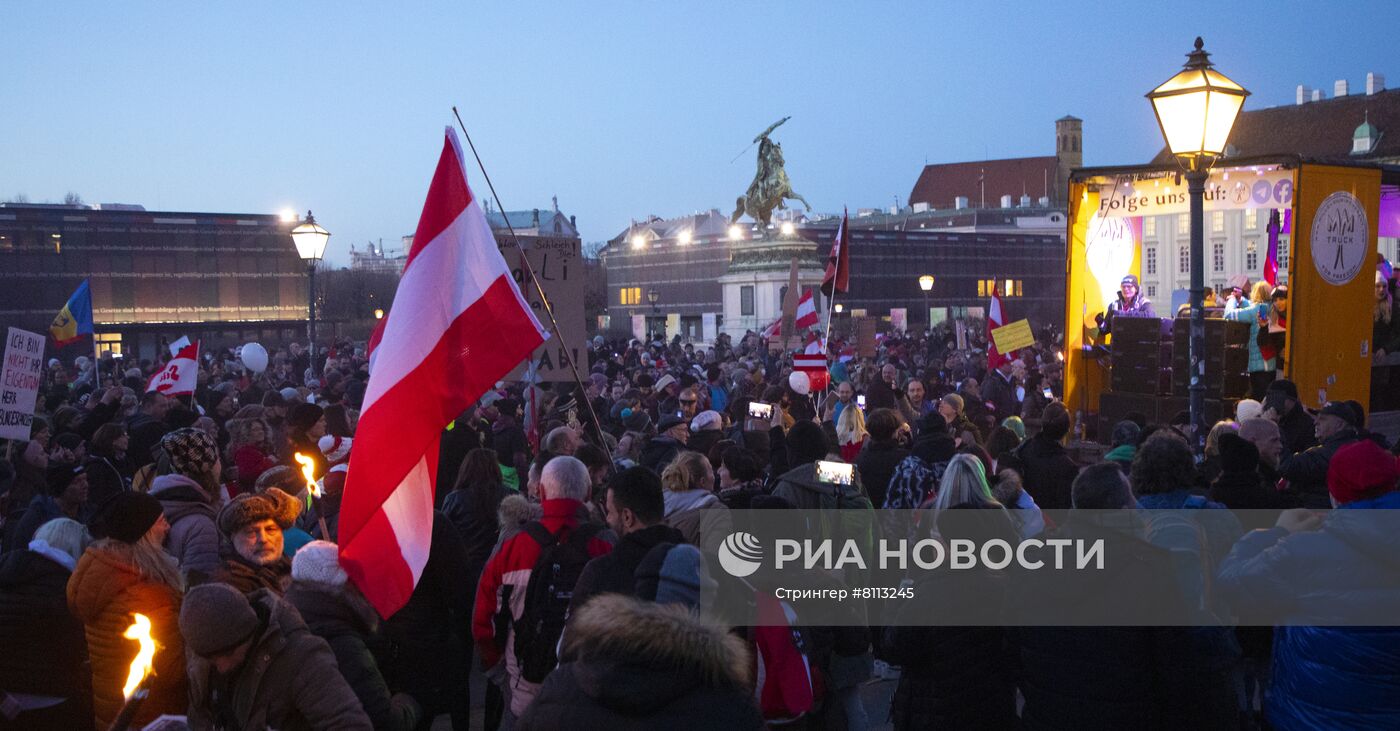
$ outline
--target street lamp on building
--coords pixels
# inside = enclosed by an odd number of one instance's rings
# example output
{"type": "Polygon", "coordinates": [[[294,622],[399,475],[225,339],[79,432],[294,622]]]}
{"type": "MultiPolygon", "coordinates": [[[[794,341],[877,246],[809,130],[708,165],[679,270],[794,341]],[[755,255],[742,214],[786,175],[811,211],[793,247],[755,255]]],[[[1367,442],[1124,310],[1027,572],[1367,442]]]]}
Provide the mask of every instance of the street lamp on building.
{"type": "Polygon", "coordinates": [[[330,235],[328,231],[317,224],[309,209],[306,219],[299,225],[292,229],[291,236],[300,258],[306,263],[308,276],[308,328],[307,333],[310,346],[310,359],[313,372],[315,372],[317,359],[315,322],[316,310],[315,269],[323,257],[330,235]]]}
{"type": "Polygon", "coordinates": [[[374,316],[376,320],[382,320],[385,314],[383,308],[376,308],[374,311],[374,316]]]}
{"type": "Polygon", "coordinates": [[[650,287],[647,292],[646,295],[648,303],[652,306],[653,311],[657,311],[657,304],[659,300],[659,291],[654,287],[650,287]]]}
{"type": "Polygon", "coordinates": [[[842,313],[844,309],[844,305],[840,303],[836,303],[833,307],[834,311],[838,315],[842,313]]]}
{"type": "Polygon", "coordinates": [[[1210,168],[1223,153],[1231,130],[1249,92],[1213,68],[1199,36],[1183,70],[1147,94],[1168,147],[1184,171],[1188,183],[1190,232],[1190,270],[1189,407],[1195,452],[1203,452],[1207,428],[1204,412],[1204,353],[1205,347],[1203,237],[1203,196],[1210,168]]]}
{"type": "Polygon", "coordinates": [[[924,296],[924,313],[931,327],[930,302],[930,293],[935,283],[935,276],[926,274],[919,277],[918,282],[924,296]]]}

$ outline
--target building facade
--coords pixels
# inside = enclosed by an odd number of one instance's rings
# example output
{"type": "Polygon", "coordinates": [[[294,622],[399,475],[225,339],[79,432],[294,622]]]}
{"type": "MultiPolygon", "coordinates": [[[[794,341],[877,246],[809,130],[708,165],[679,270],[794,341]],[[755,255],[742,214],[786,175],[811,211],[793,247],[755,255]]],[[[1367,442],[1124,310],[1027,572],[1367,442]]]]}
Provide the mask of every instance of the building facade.
{"type": "MultiPolygon", "coordinates": [[[[154,358],[163,339],[173,340],[182,335],[203,339],[206,347],[229,346],[252,340],[283,342],[304,336],[307,313],[307,276],[289,234],[296,222],[284,222],[274,215],[146,211],[138,206],[108,206],[0,204],[0,267],[4,268],[5,287],[0,287],[0,323],[43,333],[66,300],[84,278],[90,281],[96,337],[100,349],[129,357],[154,358]]],[[[93,346],[86,341],[69,349],[90,352],[93,346]]]]}

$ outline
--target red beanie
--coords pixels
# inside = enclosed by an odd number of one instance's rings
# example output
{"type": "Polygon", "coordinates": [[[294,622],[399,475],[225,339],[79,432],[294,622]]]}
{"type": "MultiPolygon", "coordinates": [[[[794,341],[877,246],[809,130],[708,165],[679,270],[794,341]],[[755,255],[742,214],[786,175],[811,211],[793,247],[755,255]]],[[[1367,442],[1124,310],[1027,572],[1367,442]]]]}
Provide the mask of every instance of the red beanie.
{"type": "Polygon", "coordinates": [[[1364,439],[1339,449],[1331,459],[1327,475],[1327,481],[1329,492],[1339,505],[1373,498],[1395,490],[1397,481],[1400,477],[1400,468],[1395,457],[1389,454],[1372,440],[1364,439]]]}

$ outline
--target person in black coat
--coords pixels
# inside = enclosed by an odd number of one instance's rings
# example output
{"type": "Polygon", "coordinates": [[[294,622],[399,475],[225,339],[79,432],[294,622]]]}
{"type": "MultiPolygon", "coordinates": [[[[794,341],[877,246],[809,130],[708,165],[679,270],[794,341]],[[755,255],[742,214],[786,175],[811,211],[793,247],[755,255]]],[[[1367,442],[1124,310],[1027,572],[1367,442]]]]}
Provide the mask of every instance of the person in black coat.
{"type": "Polygon", "coordinates": [[[1060,442],[1069,431],[1070,418],[1063,404],[1054,401],[1045,408],[1041,431],[1027,440],[1007,457],[1003,466],[1013,468],[1021,474],[1025,490],[1043,510],[1066,509],[1071,508],[1071,488],[1079,469],[1060,442]]]}
{"type": "Polygon", "coordinates": [[[861,476],[861,481],[874,506],[882,506],[895,468],[909,455],[909,451],[899,443],[898,435],[903,423],[896,411],[889,409],[879,409],[871,412],[866,424],[870,439],[857,458],[855,464],[861,476]]]}
{"type": "Polygon", "coordinates": [[[338,563],[338,546],[324,541],[312,541],[298,551],[292,565],[293,582],[284,597],[285,601],[295,607],[312,633],[325,640],[335,655],[339,671],[358,699],[375,728],[391,731],[411,731],[421,718],[421,707],[410,695],[391,693],[368,646],[368,641],[378,623],[378,614],[354,586],[338,563]]]}
{"type": "MultiPolygon", "coordinates": [[[[993,571],[981,567],[971,570],[926,572],[914,587],[914,600],[905,601],[892,625],[884,629],[884,652],[888,661],[903,667],[891,705],[891,721],[897,731],[919,729],[993,730],[1016,729],[1015,664],[1008,631],[998,624],[1010,578],[1005,571],[993,571]],[[985,618],[985,626],[925,626],[931,617],[968,617],[972,614],[985,618]]],[[[998,506],[982,510],[987,504],[964,503],[942,513],[936,522],[941,536],[982,542],[994,538],[1016,543],[1015,527],[998,506]]]]}
{"type": "Polygon", "coordinates": [[[443,502],[442,511],[454,525],[466,549],[467,563],[466,579],[469,593],[474,596],[477,581],[499,537],[498,509],[502,500],[513,492],[504,485],[500,464],[494,449],[478,448],[466,453],[458,473],[452,476],[454,486],[443,502]]]}
{"type": "Polygon", "coordinates": [[[997,422],[1011,416],[1020,416],[1020,411],[1016,391],[1017,386],[1012,375],[1012,361],[1008,359],[997,368],[988,373],[981,388],[982,401],[993,405],[997,422]]]}
{"type": "Polygon", "coordinates": [[[485,446],[484,437],[486,430],[481,427],[477,405],[469,406],[452,424],[450,428],[444,430],[440,436],[437,478],[435,493],[439,501],[439,506],[454,487],[463,462],[471,451],[485,446]]]}
{"type": "Polygon", "coordinates": [[[468,656],[472,594],[475,584],[467,579],[470,571],[466,547],[452,522],[442,511],[434,511],[429,557],[416,587],[405,606],[383,623],[383,635],[391,652],[379,656],[380,666],[393,691],[407,693],[420,702],[429,718],[444,712],[452,714],[453,729],[466,729],[470,714],[469,691],[463,658],[468,656]]]}
{"type": "Polygon", "coordinates": [[[1294,494],[1301,502],[1302,507],[1314,509],[1326,509],[1332,507],[1327,485],[1328,468],[1333,455],[1343,447],[1360,439],[1355,414],[1347,404],[1340,402],[1328,402],[1318,416],[1315,423],[1315,434],[1320,443],[1283,460],[1279,468],[1280,475],[1288,481],[1289,492],[1294,494]]]}
{"type": "MultiPolygon", "coordinates": [[[[1274,489],[1260,472],[1260,453],[1253,443],[1233,433],[1221,435],[1219,442],[1220,459],[1222,471],[1212,484],[1208,496],[1211,501],[1218,502],[1233,510],[1240,511],[1275,511],[1297,506],[1296,501],[1274,489]]],[[[1243,512],[1238,514],[1246,531],[1258,528],[1268,528],[1273,526],[1277,516],[1264,513],[1243,512]]]]}
{"type": "Polygon", "coordinates": [[[643,467],[634,467],[621,472],[610,481],[606,495],[607,524],[621,538],[611,552],[587,562],[574,588],[570,608],[571,615],[598,594],[613,593],[635,596],[635,571],[653,547],[663,543],[684,543],[684,538],[679,531],[663,523],[664,503],[661,480],[656,474],[643,467]]]}
{"type": "Polygon", "coordinates": [[[753,700],[751,655],[742,640],[714,621],[704,619],[681,606],[660,605],[629,597],[607,595],[597,597],[574,614],[560,644],[560,665],[547,676],[538,695],[514,727],[522,731],[538,731],[562,729],[626,729],[663,728],[672,731],[708,731],[712,729],[762,730],[765,723],[753,700]]]}
{"type": "Polygon", "coordinates": [[[93,722],[90,681],[84,626],[68,609],[66,588],[77,560],[91,539],[85,528],[74,520],[60,518],[41,525],[32,542],[0,557],[0,648],[0,696],[17,693],[60,698],[63,702],[42,709],[24,710],[15,717],[0,712],[0,729],[91,729],[93,722]]]}
{"type": "Polygon", "coordinates": [[[1307,413],[1299,401],[1296,385],[1286,379],[1278,379],[1269,385],[1266,396],[1263,402],[1264,416],[1273,420],[1278,424],[1283,442],[1283,458],[1287,458],[1317,444],[1314,421],[1307,413]]]}
{"type": "Polygon", "coordinates": [[[1006,624],[1018,626],[1011,634],[1020,664],[1021,730],[1072,729],[1079,731],[1131,729],[1231,729],[1240,727],[1231,675],[1239,657],[1239,648],[1227,629],[1211,627],[1121,626],[1125,617],[1184,617],[1190,612],[1175,582],[1161,580],[1175,571],[1171,552],[1141,540],[1136,510],[1128,482],[1117,465],[1102,463],[1087,467],[1072,484],[1073,511],[1053,537],[1087,542],[1104,541],[1105,570],[1089,572],[1026,571],[1017,576],[1007,603],[1006,624]],[[1036,626],[1037,620],[1076,624],[1062,627],[1036,626]]]}

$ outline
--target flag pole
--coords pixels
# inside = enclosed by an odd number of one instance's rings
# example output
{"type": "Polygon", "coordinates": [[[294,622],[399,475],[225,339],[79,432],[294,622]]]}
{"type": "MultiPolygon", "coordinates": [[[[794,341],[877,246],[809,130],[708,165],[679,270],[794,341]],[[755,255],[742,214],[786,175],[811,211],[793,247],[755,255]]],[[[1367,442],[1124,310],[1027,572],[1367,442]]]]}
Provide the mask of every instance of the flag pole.
{"type": "MultiPolygon", "coordinates": [[[[531,282],[539,295],[551,329],[562,346],[561,352],[579,389],[580,396],[586,405],[599,441],[598,446],[605,448],[607,443],[599,419],[591,401],[586,394],[586,390],[573,356],[563,338],[551,304],[535,272],[529,262],[508,217],[499,197],[457,109],[454,104],[452,111],[480,169],[510,234],[512,242],[519,252],[523,271],[528,273],[531,282]]],[[[615,467],[610,460],[610,473],[615,471],[615,467]]]]}
{"type": "MultiPolygon", "coordinates": [[[[838,293],[839,270],[842,251],[838,251],[833,269],[832,290],[828,303],[827,321],[823,343],[824,347],[829,351],[829,341],[834,309],[835,300],[838,293]]],[[[848,216],[843,215],[843,219],[838,231],[837,241],[835,245],[844,247],[842,240],[849,237],[849,233],[846,229],[848,216]]],[[[830,354],[828,351],[828,359],[830,354]]]]}

